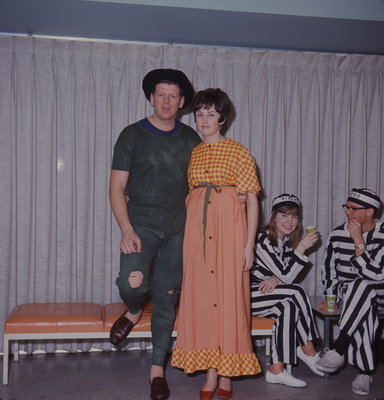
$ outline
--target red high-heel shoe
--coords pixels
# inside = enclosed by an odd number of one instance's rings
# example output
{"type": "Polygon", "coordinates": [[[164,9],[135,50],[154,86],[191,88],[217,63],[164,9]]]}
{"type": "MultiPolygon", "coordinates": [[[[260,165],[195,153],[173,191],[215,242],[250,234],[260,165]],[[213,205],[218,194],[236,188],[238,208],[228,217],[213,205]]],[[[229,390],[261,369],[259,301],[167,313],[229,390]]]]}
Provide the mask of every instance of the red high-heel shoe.
{"type": "Polygon", "coordinates": [[[232,388],[230,391],[223,389],[219,387],[218,389],[218,393],[217,393],[219,398],[222,399],[228,399],[232,397],[232,388]]]}
{"type": "Polygon", "coordinates": [[[213,382],[212,380],[214,376],[216,381],[214,389],[211,391],[204,390],[200,390],[200,391],[199,395],[201,400],[211,400],[213,397],[217,387],[217,377],[216,370],[209,368],[207,372],[207,381],[203,387],[206,385],[209,387],[213,382]],[[208,377],[209,375],[210,377],[209,379],[208,377]],[[207,383],[210,382],[209,384],[207,383]]]}
{"type": "Polygon", "coordinates": [[[199,394],[201,400],[211,400],[213,398],[215,391],[216,390],[212,391],[205,391],[201,390],[199,394]]]}

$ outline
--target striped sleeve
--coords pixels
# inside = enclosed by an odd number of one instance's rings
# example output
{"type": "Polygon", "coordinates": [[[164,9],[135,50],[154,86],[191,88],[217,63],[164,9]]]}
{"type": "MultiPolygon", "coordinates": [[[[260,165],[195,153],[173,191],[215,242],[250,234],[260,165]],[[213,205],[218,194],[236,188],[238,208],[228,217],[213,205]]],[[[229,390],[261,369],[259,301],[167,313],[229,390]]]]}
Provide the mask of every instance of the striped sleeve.
{"type": "Polygon", "coordinates": [[[333,245],[334,243],[332,232],[327,241],[326,247],[324,253],[323,262],[320,267],[321,273],[321,277],[324,288],[324,294],[332,294],[337,295],[337,287],[338,281],[336,272],[337,258],[337,251],[336,253],[333,245]]]}
{"type": "Polygon", "coordinates": [[[384,223],[376,223],[375,229],[369,232],[364,234],[366,246],[366,251],[356,258],[354,243],[347,228],[347,224],[344,224],[334,229],[330,234],[327,242],[321,267],[321,275],[325,294],[337,294],[339,286],[344,282],[352,281],[358,277],[371,280],[378,281],[384,280],[384,223]]]}
{"type": "Polygon", "coordinates": [[[308,261],[307,257],[302,255],[295,250],[284,246],[282,253],[279,254],[268,238],[267,232],[261,232],[258,237],[256,252],[256,266],[253,273],[258,281],[261,281],[271,276],[276,276],[282,283],[291,284],[295,279],[299,273],[305,266],[308,261]]]}
{"type": "Polygon", "coordinates": [[[352,257],[351,261],[354,266],[362,277],[375,281],[384,280],[384,223],[376,224],[376,229],[375,229],[368,233],[366,240],[366,251],[358,257],[352,257]]]}

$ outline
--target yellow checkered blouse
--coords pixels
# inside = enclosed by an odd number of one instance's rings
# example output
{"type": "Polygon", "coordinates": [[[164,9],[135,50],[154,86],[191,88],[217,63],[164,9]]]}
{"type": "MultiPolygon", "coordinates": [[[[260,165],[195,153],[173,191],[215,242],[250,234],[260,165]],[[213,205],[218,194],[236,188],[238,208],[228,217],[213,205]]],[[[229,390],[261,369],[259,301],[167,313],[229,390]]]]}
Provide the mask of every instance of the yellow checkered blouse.
{"type": "Polygon", "coordinates": [[[233,185],[238,192],[243,192],[258,193],[261,189],[256,173],[256,167],[255,162],[248,149],[243,146],[231,138],[227,138],[214,144],[207,144],[203,142],[196,146],[192,152],[188,170],[188,177],[189,189],[191,190],[201,182],[208,182],[214,185],[233,185]]]}

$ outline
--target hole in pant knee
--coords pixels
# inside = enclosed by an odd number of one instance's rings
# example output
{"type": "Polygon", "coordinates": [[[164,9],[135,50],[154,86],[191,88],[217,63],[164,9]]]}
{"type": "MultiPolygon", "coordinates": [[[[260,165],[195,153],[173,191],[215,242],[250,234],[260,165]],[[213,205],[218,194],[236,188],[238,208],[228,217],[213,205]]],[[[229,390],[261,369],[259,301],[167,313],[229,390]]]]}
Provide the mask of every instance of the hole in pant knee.
{"type": "Polygon", "coordinates": [[[167,292],[169,295],[174,295],[175,293],[175,289],[172,289],[167,292]]]}
{"type": "Polygon", "coordinates": [[[140,271],[132,271],[128,278],[129,285],[134,289],[139,287],[142,285],[144,277],[142,272],[140,271]]]}

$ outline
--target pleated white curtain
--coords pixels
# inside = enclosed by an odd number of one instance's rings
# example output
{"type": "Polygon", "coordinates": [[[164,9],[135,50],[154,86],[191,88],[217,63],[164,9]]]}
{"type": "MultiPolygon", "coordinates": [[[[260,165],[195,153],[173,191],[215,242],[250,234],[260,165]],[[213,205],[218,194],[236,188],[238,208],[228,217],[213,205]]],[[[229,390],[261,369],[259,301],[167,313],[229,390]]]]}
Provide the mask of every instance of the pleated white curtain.
{"type": "MultiPolygon", "coordinates": [[[[150,114],[152,110],[141,89],[141,81],[146,72],[154,68],[169,67],[183,70],[197,89],[220,87],[228,93],[237,112],[227,135],[247,146],[255,157],[263,190],[261,197],[262,217],[265,222],[269,217],[272,197],[283,192],[295,193],[303,200],[303,225],[317,225],[322,237],[322,245],[311,256],[312,265],[302,282],[311,295],[322,293],[319,268],[326,239],[330,230],[345,219],[341,208],[351,187],[370,187],[384,199],[384,57],[378,56],[196,47],[48,39],[44,38],[2,36],[0,42],[0,332],[3,333],[4,320],[13,306],[26,302],[61,301],[91,301],[102,303],[121,300],[114,282],[118,272],[120,232],[112,216],[107,193],[113,146],[122,128],[150,114]]],[[[194,125],[192,115],[182,116],[183,122],[194,125]]]]}

